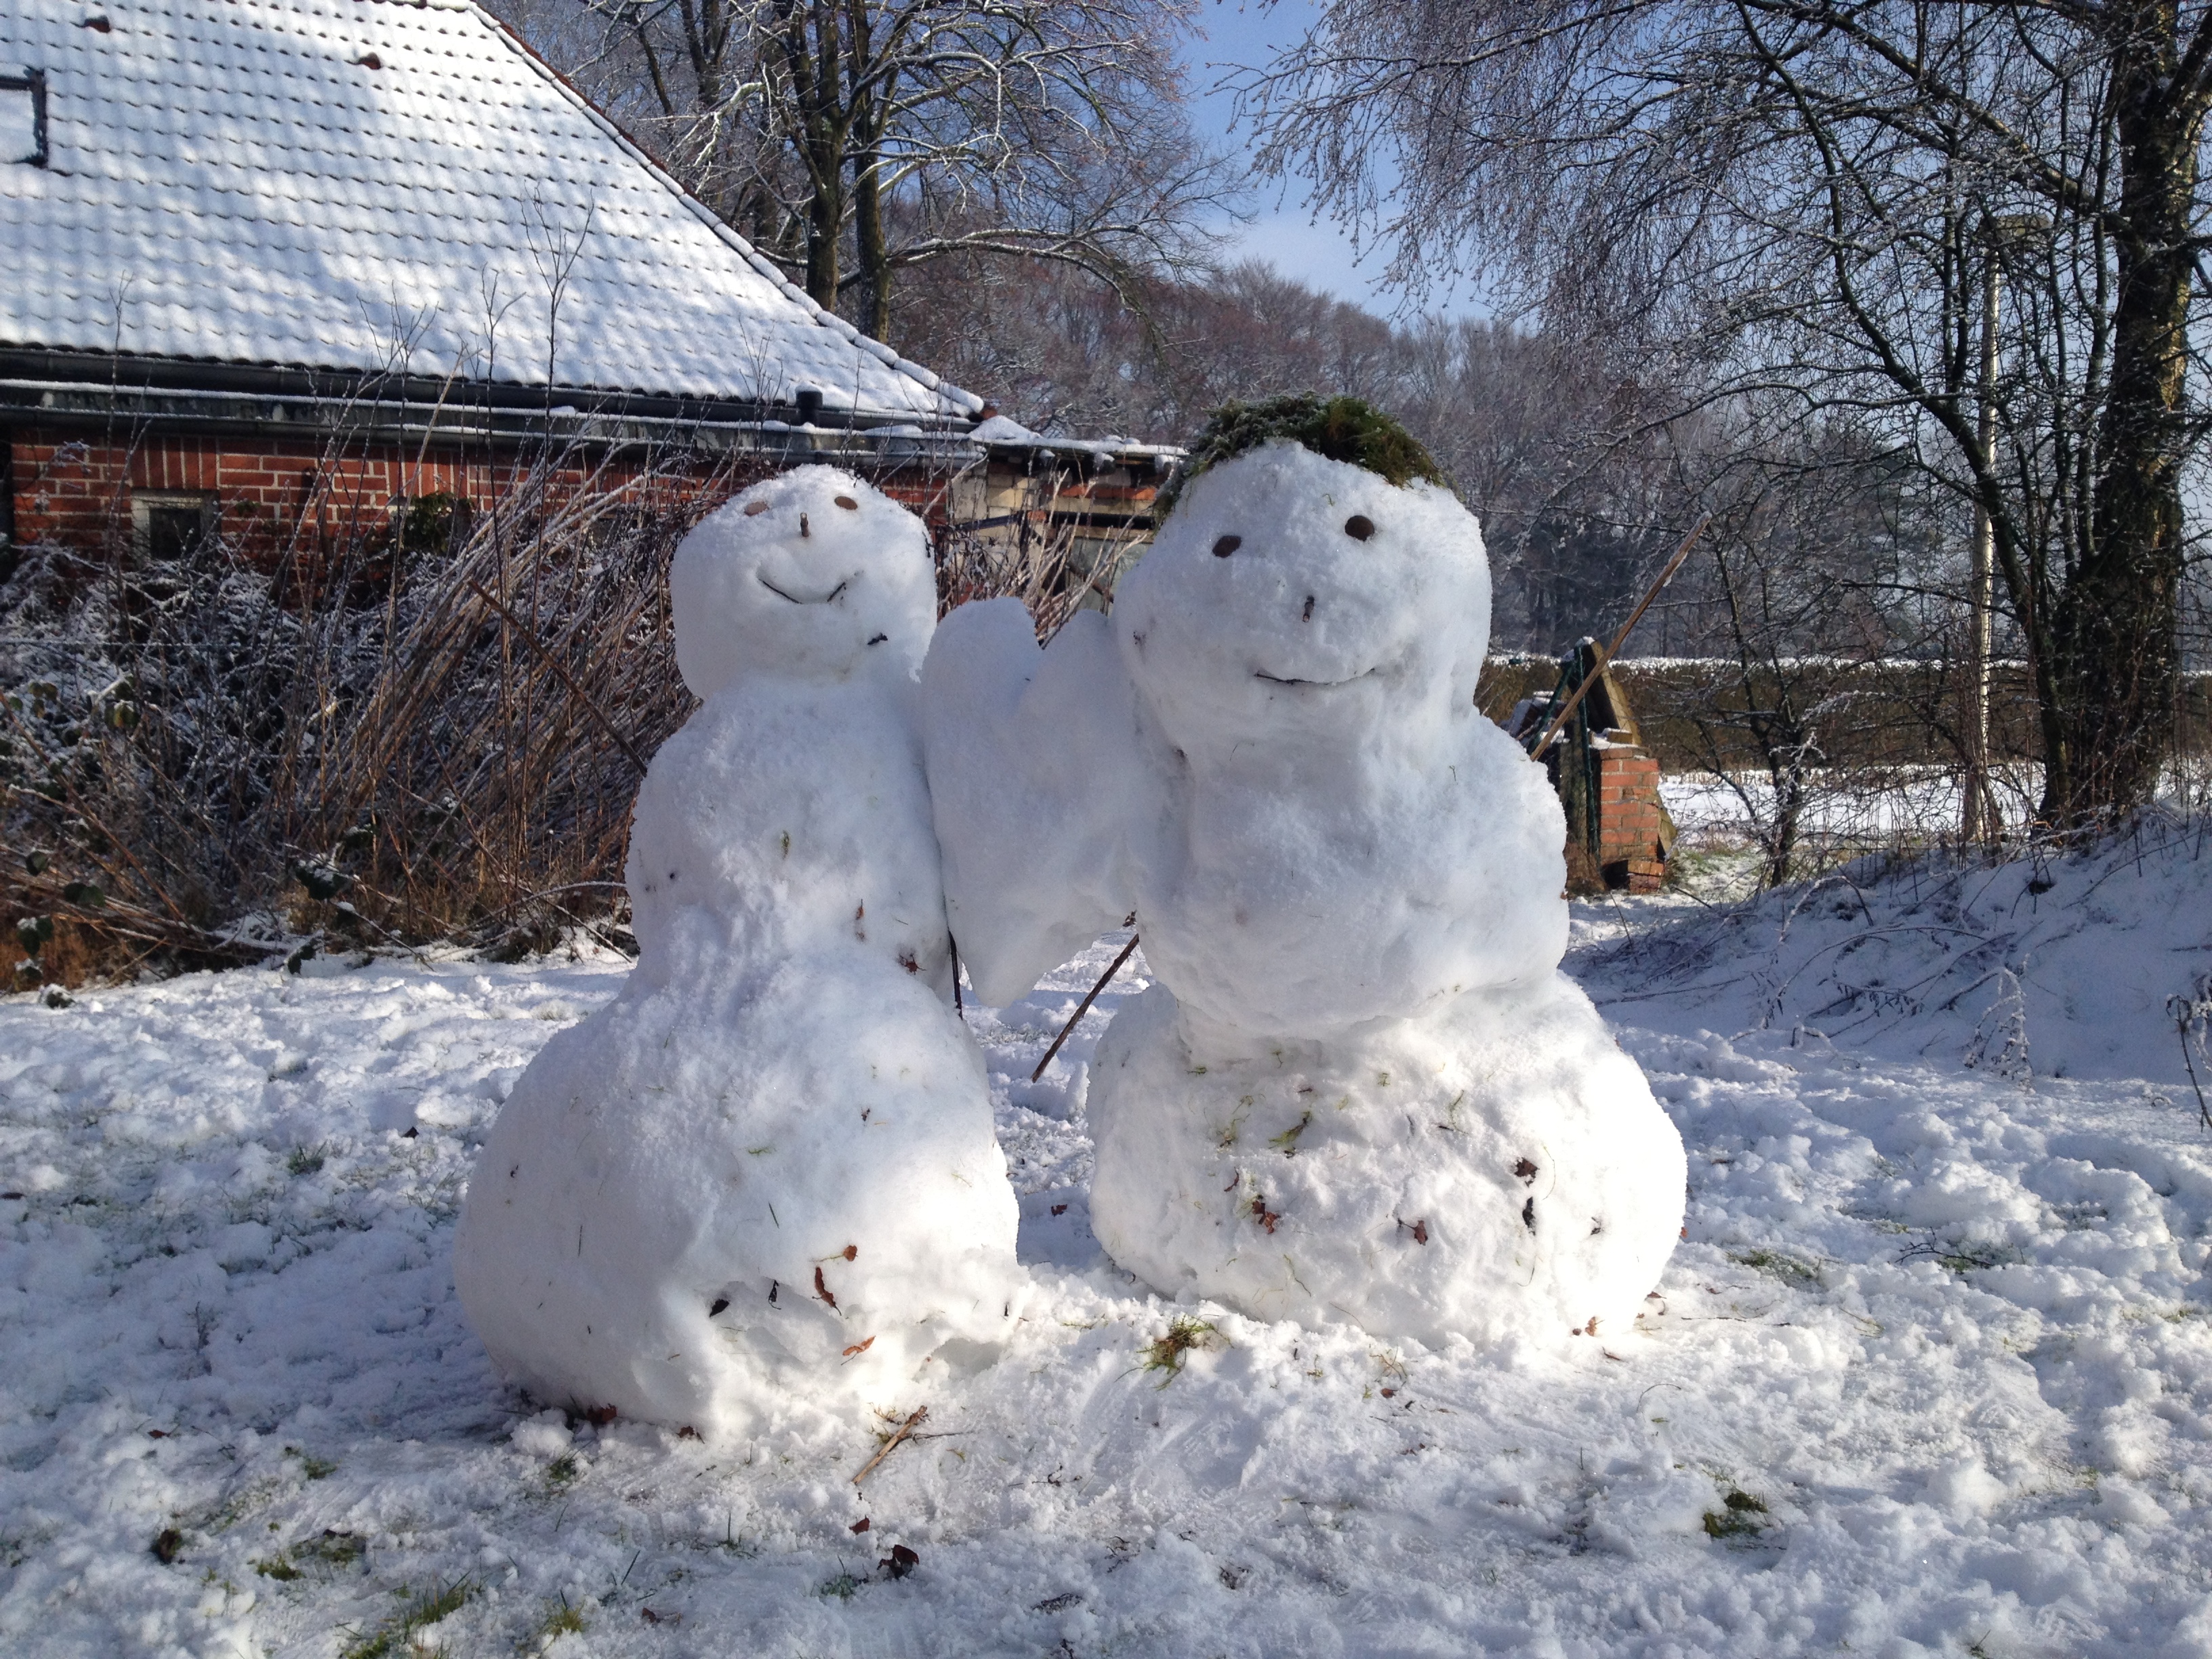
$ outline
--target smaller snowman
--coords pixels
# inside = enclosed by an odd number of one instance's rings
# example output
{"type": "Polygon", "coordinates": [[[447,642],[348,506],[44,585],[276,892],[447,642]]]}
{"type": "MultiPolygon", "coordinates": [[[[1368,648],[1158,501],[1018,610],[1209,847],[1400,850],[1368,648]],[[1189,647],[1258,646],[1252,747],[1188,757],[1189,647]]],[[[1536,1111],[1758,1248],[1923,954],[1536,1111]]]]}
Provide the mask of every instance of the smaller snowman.
{"type": "Polygon", "coordinates": [[[635,809],[628,874],[641,959],[614,1002],[551,1040],[517,1083],[480,1156],[456,1239],[456,1279],[470,1321],[505,1373],[541,1397],[727,1435],[756,1425],[781,1389],[847,1394],[881,1402],[933,1368],[978,1359],[1008,1331],[1025,1278],[1014,1260],[1018,1209],[997,1143],[981,1060],[945,1001],[952,982],[937,854],[915,722],[915,676],[934,623],[934,577],[924,527],[906,510],[846,472],[811,465],[756,486],[702,522],[678,549],[670,576],[678,666],[703,705],[653,759],[635,809]]]}
{"type": "Polygon", "coordinates": [[[1086,1112],[1096,1146],[1091,1219],[1113,1258],[1164,1293],[1212,1297],[1261,1317],[1354,1322],[1376,1335],[1425,1341],[1616,1333],[1630,1324],[1670,1254],[1681,1218],[1685,1162],[1678,1135],[1583,993],[1556,970],[1566,941],[1563,815],[1540,769],[1474,706],[1490,622],[1489,568],[1478,527],[1408,438],[1361,404],[1293,399],[1224,414],[1194,453],[1191,477],[1143,561],[1120,582],[1111,617],[1038,653],[1001,611],[955,613],[925,666],[927,753],[956,930],[980,990],[1016,995],[1070,933],[1132,910],[1157,984],[1117,1013],[1091,1063],[1086,1112]],[[1085,708],[1081,768],[1038,752],[1047,710],[1085,708]],[[1018,833],[993,820],[986,775],[1019,807],[1018,833]]]}

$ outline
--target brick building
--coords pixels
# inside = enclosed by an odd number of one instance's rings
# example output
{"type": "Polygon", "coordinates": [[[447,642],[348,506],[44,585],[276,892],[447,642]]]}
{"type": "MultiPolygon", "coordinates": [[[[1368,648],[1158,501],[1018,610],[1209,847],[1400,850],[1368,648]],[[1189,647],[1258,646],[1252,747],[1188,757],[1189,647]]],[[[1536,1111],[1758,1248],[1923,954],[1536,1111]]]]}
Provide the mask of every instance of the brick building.
{"type": "Polygon", "coordinates": [[[426,501],[482,510],[529,472],[542,488],[719,489],[804,459],[833,459],[877,478],[944,526],[962,520],[1000,537],[1057,527],[1097,560],[1146,532],[1154,480],[1171,454],[1138,445],[1046,442],[995,420],[984,403],[817,307],[471,0],[0,0],[0,574],[20,547],[50,539],[139,560],[172,557],[212,529],[273,559],[352,536],[393,533],[426,501]]]}

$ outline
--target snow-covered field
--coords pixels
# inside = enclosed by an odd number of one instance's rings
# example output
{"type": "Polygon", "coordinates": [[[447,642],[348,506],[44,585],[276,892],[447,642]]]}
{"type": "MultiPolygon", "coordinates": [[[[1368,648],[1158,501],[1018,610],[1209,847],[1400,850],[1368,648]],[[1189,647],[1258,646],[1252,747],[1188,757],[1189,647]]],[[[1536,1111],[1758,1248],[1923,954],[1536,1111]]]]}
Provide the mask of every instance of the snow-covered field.
{"type": "Polygon", "coordinates": [[[1126,976],[1036,1085],[1027,1073],[1117,939],[1004,1011],[976,1011],[1038,1293],[1009,1352],[858,1416],[800,1398],[750,1443],[714,1446],[644,1425],[572,1423],[503,1389],[458,1311],[449,1248],[472,1152],[518,1073],[549,1035],[612,994],[622,962],[308,963],[85,994],[67,1008],[0,1000],[0,1650],[10,1655],[339,1654],[1060,1655],[2212,1655],[2212,1152],[2162,1000],[2212,969],[2212,850],[2185,839],[2082,863],[1826,884],[1722,912],[1670,899],[1580,907],[1571,960],[1673,1114],[1692,1152],[1688,1232],[1637,1335],[1517,1352],[1390,1350],[1352,1330],[1270,1326],[1142,1294],[1099,1255],[1086,1224],[1083,1065],[1126,976]],[[927,1407],[915,1434],[854,1486],[890,1423],[927,1407]],[[896,1544],[919,1556],[902,1577],[878,1569],[896,1544]],[[1194,1347],[1151,1350],[1178,1319],[1194,1347]]]}

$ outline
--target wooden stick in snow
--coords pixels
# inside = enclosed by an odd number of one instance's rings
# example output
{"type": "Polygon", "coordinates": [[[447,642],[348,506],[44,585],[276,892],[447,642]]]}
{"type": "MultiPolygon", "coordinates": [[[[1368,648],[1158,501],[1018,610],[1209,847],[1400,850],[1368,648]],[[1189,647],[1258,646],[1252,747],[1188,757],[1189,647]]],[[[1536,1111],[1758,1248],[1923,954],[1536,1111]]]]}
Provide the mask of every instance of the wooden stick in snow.
{"type": "Polygon", "coordinates": [[[903,1443],[926,1418],[927,1407],[918,1408],[906,1419],[896,1433],[879,1449],[878,1452],[852,1479],[852,1484],[858,1485],[881,1463],[899,1444],[903,1443]]]}
{"type": "Polygon", "coordinates": [[[1608,646],[1605,646],[1595,663],[1529,751],[1532,758],[1540,759],[1606,666],[1614,659],[1641,617],[1676,574],[1698,538],[1711,522],[1710,515],[1700,520],[1683,539],[1667,567],[1649,589],[1608,646]]]}
{"type": "Polygon", "coordinates": [[[1085,1014],[1134,951],[1139,942],[1138,936],[1133,933],[1131,939],[1092,988],[1055,1038],[1032,1073],[1031,1082],[1036,1083],[1085,1014]]]}

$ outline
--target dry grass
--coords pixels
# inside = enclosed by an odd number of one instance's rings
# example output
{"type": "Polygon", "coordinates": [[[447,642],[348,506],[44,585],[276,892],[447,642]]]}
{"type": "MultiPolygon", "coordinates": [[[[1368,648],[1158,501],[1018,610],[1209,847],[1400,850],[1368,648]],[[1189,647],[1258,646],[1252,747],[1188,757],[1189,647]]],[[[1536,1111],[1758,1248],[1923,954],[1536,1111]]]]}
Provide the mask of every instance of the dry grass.
{"type": "MultiPolygon", "coordinates": [[[[326,953],[457,942],[511,960],[588,930],[629,950],[623,875],[631,808],[647,759],[696,707],[674,665],[665,575],[674,547],[702,514],[778,463],[749,455],[708,468],[692,453],[611,459],[570,447],[499,465],[495,490],[465,503],[435,495],[307,513],[277,541],[265,518],[228,520],[179,557],[155,561],[134,547],[129,501],[118,496],[97,549],[35,543],[0,557],[0,991],[326,953]]],[[[1022,599],[1046,638],[1091,593],[1106,594],[1120,550],[1050,524],[1057,475],[1036,481],[1022,511],[940,531],[940,605],[1006,594],[1022,599]]]]}
{"type": "Polygon", "coordinates": [[[742,479],[648,465],[642,476],[589,471],[578,489],[572,456],[520,473],[497,501],[478,505],[457,546],[410,544],[428,514],[386,515],[333,547],[248,550],[218,534],[174,563],[149,568],[118,528],[100,554],[33,545],[0,591],[1,921],[17,985],[258,959],[288,935],[314,935],[326,951],[457,939],[506,956],[544,946],[571,927],[596,926],[618,942],[628,817],[646,759],[694,707],[673,666],[665,575],[684,532],[742,479]]]}

